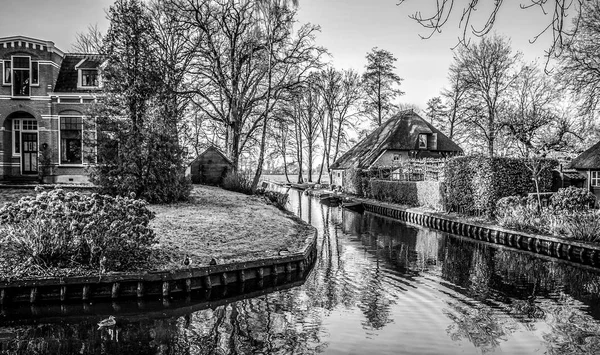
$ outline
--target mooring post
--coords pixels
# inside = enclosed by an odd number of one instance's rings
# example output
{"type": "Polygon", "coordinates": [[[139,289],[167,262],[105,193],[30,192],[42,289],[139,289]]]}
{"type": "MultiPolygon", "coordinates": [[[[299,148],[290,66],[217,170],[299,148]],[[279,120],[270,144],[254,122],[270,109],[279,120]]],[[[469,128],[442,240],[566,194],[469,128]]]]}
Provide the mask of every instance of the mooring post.
{"type": "Polygon", "coordinates": [[[63,303],[66,299],[66,286],[61,286],[60,291],[60,299],[63,303]]]}
{"type": "Polygon", "coordinates": [[[212,287],[211,277],[212,276],[208,275],[204,277],[204,285],[206,289],[211,289],[212,287]]]}
{"type": "Polygon", "coordinates": [[[163,281],[162,286],[162,295],[164,298],[168,298],[170,295],[170,285],[169,281],[163,281]]]}
{"type": "Polygon", "coordinates": [[[32,287],[30,291],[30,303],[35,303],[37,301],[38,293],[38,288],[36,287],[32,287]]]}
{"type": "Polygon", "coordinates": [[[6,289],[2,288],[1,290],[0,288],[0,305],[4,305],[6,303],[6,299],[7,295],[6,289]]]}
{"type": "Polygon", "coordinates": [[[143,298],[144,296],[144,282],[142,281],[138,281],[137,286],[137,297],[139,298],[143,298]]]}
{"type": "Polygon", "coordinates": [[[220,277],[220,281],[222,286],[227,286],[228,281],[227,278],[227,273],[225,272],[223,272],[220,277]]]}
{"type": "Polygon", "coordinates": [[[111,297],[113,299],[117,299],[119,296],[120,287],[120,283],[116,282],[112,284],[111,297]]]}
{"type": "Polygon", "coordinates": [[[264,271],[262,267],[259,267],[257,271],[257,277],[260,281],[261,280],[264,278],[264,271]]]}
{"type": "Polygon", "coordinates": [[[239,282],[244,283],[245,283],[246,279],[245,273],[245,269],[244,271],[243,269],[239,271],[238,276],[239,282]]]}
{"type": "Polygon", "coordinates": [[[185,290],[187,293],[191,293],[192,291],[192,282],[191,278],[187,278],[186,280],[185,278],[185,290]]]}
{"type": "Polygon", "coordinates": [[[90,296],[90,287],[89,285],[85,285],[83,286],[82,295],[82,300],[85,301],[89,300],[90,296]]]}

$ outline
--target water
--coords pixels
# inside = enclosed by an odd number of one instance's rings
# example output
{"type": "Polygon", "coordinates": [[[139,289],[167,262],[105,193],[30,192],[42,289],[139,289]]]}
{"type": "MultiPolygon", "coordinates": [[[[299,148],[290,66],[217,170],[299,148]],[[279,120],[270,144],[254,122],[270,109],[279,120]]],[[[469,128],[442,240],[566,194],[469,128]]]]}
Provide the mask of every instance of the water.
{"type": "Polygon", "coordinates": [[[249,285],[246,290],[226,290],[225,295],[199,296],[193,300],[175,300],[171,304],[149,303],[142,305],[88,305],[79,311],[56,310],[64,315],[40,319],[40,311],[33,312],[28,308],[21,311],[3,309],[0,318],[0,354],[54,353],[59,354],[423,354],[589,354],[600,353],[600,273],[594,270],[441,233],[371,214],[362,215],[336,207],[329,207],[291,190],[289,209],[319,229],[317,264],[305,282],[279,280],[275,289],[266,289],[249,285]],[[118,324],[115,328],[98,330],[95,323],[112,312],[117,315],[118,324]],[[255,292],[245,299],[245,292],[255,292]]]}

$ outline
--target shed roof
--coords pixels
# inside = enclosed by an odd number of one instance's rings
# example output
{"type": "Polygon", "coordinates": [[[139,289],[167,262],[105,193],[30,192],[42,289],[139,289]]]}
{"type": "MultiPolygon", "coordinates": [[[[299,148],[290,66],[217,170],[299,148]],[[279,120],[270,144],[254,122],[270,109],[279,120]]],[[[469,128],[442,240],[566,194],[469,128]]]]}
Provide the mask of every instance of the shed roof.
{"type": "Polygon", "coordinates": [[[57,92],[91,92],[99,90],[97,89],[77,89],[78,73],[77,69],[82,69],[99,68],[103,60],[102,56],[98,54],[78,54],[68,53],[63,60],[61,66],[54,91],[57,92]]]}
{"type": "Polygon", "coordinates": [[[590,148],[582,153],[574,159],[571,162],[568,167],[575,169],[596,169],[600,170],[600,141],[590,148]]]}
{"type": "Polygon", "coordinates": [[[229,164],[233,164],[233,163],[230,158],[225,155],[220,149],[215,146],[210,146],[196,157],[194,160],[195,161],[196,160],[210,151],[214,151],[224,158],[229,164]]]}
{"type": "Polygon", "coordinates": [[[421,151],[426,155],[431,155],[429,151],[423,150],[419,150],[418,145],[419,134],[423,133],[428,134],[437,133],[437,148],[434,152],[463,153],[463,151],[457,144],[452,141],[441,132],[418,115],[413,110],[402,112],[389,119],[359,142],[332,164],[331,169],[344,169],[354,167],[365,168],[371,165],[384,150],[412,150],[421,151]]]}

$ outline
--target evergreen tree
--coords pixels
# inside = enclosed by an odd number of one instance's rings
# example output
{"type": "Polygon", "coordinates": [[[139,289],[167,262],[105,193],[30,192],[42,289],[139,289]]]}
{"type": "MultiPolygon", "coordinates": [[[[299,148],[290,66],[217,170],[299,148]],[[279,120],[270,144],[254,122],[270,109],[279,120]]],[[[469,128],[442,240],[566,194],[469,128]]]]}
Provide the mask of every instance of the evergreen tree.
{"type": "Polygon", "coordinates": [[[398,97],[404,94],[398,87],[402,80],[394,71],[396,68],[394,64],[397,59],[388,51],[374,47],[371,52],[366,55],[367,63],[366,70],[362,77],[364,88],[367,98],[364,103],[365,107],[365,111],[371,115],[375,123],[380,126],[385,118],[387,118],[389,113],[396,108],[393,101],[398,97]]]}

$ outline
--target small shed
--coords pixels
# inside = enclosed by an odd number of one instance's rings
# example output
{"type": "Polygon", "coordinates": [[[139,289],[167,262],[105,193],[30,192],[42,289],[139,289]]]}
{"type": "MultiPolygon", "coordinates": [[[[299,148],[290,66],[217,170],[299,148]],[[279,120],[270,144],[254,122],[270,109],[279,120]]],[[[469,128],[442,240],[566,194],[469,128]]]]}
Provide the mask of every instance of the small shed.
{"type": "Polygon", "coordinates": [[[211,146],[202,153],[195,159],[194,159],[190,165],[190,170],[192,183],[197,184],[207,184],[216,185],[221,184],[224,178],[229,171],[233,169],[233,162],[222,152],[218,148],[211,146]]]}

